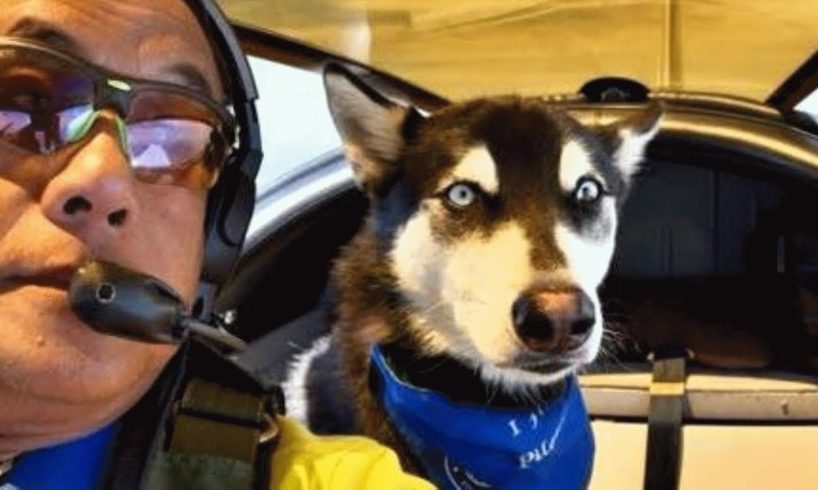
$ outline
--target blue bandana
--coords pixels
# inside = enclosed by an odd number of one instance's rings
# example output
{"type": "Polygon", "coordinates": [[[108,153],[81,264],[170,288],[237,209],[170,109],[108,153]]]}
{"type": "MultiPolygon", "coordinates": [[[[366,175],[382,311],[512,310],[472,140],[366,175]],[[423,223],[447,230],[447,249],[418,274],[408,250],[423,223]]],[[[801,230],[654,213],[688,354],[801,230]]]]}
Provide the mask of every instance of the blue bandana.
{"type": "Polygon", "coordinates": [[[92,490],[100,487],[106,466],[108,453],[113,443],[116,431],[113,424],[83,438],[60,445],[27,453],[15,462],[9,474],[0,478],[0,490],[61,490],[69,488],[73,490],[92,490]]]}
{"type": "Polygon", "coordinates": [[[594,446],[589,420],[575,378],[568,379],[563,393],[544,405],[515,409],[487,407],[468,404],[455,404],[439,392],[412,386],[398,379],[383,357],[377,345],[371,352],[372,365],[382,381],[379,400],[389,419],[422,465],[428,477],[441,489],[452,490],[503,489],[511,490],[539,488],[548,489],[579,489],[587,487],[592,469],[594,446]]]}

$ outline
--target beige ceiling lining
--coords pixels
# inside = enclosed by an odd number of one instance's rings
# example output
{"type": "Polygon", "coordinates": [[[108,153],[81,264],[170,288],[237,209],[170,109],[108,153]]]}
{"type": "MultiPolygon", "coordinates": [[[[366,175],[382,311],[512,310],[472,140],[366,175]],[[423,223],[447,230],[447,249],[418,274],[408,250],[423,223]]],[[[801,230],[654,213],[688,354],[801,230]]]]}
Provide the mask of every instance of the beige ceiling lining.
{"type": "Polygon", "coordinates": [[[535,95],[575,92],[586,80],[601,76],[625,76],[655,88],[724,93],[762,101],[818,47],[818,0],[799,1],[693,0],[416,0],[219,0],[232,17],[377,67],[451,99],[510,92],[535,95]]]}

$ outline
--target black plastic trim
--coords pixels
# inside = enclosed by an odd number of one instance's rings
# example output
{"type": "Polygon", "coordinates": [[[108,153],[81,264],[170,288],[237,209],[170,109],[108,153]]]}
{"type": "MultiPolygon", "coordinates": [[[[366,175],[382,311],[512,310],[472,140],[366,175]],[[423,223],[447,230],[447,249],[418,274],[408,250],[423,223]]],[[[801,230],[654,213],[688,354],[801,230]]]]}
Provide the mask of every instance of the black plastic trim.
{"type": "Polygon", "coordinates": [[[790,111],[811,92],[818,88],[818,51],[816,51],[769,96],[766,102],[770,105],[778,108],[783,111],[790,111]]]}

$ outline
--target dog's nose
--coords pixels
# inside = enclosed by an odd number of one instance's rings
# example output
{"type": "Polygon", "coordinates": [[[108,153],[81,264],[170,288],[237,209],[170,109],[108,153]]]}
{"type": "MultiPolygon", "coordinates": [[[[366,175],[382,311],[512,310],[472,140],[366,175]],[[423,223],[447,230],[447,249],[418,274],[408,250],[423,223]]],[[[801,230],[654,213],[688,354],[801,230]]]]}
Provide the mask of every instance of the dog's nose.
{"type": "Polygon", "coordinates": [[[579,347],[588,339],[595,323],[594,303],[585,293],[578,289],[561,289],[528,292],[520,296],[512,306],[512,319],[517,334],[526,346],[533,350],[540,352],[564,353],[579,347]]]}

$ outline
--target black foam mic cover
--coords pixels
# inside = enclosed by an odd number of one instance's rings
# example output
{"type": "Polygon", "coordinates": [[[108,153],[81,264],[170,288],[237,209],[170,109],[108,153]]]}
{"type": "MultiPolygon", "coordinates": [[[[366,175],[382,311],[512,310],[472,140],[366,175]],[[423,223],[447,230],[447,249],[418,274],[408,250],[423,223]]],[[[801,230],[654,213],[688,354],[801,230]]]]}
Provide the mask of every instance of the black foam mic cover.
{"type": "Polygon", "coordinates": [[[69,294],[72,309],[77,316],[91,328],[101,333],[125,337],[144,342],[161,343],[178,343],[184,338],[184,329],[180,327],[185,316],[183,302],[170,286],[156,278],[133,271],[109,262],[95,261],[86,264],[78,269],[71,281],[69,294]]]}

